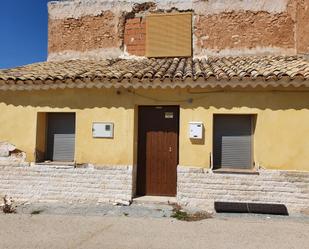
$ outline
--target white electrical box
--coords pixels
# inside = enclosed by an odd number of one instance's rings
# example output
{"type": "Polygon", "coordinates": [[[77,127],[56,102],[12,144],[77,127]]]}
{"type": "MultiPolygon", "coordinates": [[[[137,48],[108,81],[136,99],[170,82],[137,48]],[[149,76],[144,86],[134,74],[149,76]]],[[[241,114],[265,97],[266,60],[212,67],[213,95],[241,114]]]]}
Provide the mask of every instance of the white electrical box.
{"type": "Polygon", "coordinates": [[[109,122],[94,122],[92,128],[92,134],[93,138],[113,138],[114,134],[114,124],[109,122]]]}
{"type": "Polygon", "coordinates": [[[201,122],[189,122],[189,138],[192,139],[203,139],[203,123],[201,122]]]}

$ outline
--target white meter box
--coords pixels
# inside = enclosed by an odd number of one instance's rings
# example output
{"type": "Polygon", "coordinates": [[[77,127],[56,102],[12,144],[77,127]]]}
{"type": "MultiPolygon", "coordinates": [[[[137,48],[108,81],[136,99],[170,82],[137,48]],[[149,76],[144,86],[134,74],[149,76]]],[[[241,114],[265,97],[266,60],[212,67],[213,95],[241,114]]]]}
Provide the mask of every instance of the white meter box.
{"type": "Polygon", "coordinates": [[[189,122],[189,138],[192,139],[203,139],[203,123],[201,122],[189,122]]]}
{"type": "Polygon", "coordinates": [[[114,136],[114,124],[110,122],[94,122],[92,128],[92,134],[93,138],[113,138],[114,136]]]}

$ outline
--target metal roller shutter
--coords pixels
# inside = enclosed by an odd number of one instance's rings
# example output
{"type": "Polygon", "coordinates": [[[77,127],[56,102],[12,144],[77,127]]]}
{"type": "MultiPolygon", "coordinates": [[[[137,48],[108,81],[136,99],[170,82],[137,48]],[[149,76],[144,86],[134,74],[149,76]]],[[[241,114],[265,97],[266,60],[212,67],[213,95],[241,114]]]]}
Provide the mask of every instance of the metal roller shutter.
{"type": "Polygon", "coordinates": [[[76,134],[54,134],[54,147],[53,152],[54,150],[53,156],[53,160],[56,161],[73,161],[74,159],[75,136],[75,135],[76,134]]]}
{"type": "Polygon", "coordinates": [[[75,113],[48,113],[48,132],[47,151],[48,159],[54,161],[74,161],[75,145],[75,113]]]}
{"type": "Polygon", "coordinates": [[[247,169],[252,167],[252,115],[215,115],[214,120],[214,168],[234,168],[247,169]]]}

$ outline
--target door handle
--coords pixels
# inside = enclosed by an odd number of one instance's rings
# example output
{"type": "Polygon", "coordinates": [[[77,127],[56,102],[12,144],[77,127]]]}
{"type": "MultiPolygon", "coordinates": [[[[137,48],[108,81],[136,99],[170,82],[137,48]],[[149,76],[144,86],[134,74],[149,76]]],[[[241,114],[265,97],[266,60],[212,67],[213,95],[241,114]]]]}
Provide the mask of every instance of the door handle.
{"type": "Polygon", "coordinates": [[[169,152],[172,152],[172,148],[173,147],[169,146],[169,152]]]}

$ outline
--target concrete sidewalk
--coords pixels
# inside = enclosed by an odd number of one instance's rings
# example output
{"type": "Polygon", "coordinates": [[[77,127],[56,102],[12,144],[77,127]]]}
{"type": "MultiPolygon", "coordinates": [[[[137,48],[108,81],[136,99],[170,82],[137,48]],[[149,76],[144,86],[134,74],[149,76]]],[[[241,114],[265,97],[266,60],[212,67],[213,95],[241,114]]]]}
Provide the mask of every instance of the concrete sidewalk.
{"type": "Polygon", "coordinates": [[[297,248],[309,248],[309,217],[290,217],[255,215],[246,215],[234,214],[216,215],[212,218],[194,222],[179,221],[168,216],[171,212],[170,207],[140,206],[123,207],[101,206],[90,207],[77,205],[70,208],[64,206],[60,208],[46,203],[44,211],[42,204],[32,205],[24,206],[22,213],[20,209],[18,214],[0,214],[0,248],[16,249],[37,248],[102,248],[106,249],[113,248],[121,249],[126,248],[204,248],[247,248],[270,248],[274,249],[297,248]],[[29,213],[38,213],[41,210],[41,214],[33,215],[29,213]]]}

